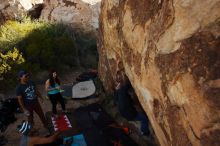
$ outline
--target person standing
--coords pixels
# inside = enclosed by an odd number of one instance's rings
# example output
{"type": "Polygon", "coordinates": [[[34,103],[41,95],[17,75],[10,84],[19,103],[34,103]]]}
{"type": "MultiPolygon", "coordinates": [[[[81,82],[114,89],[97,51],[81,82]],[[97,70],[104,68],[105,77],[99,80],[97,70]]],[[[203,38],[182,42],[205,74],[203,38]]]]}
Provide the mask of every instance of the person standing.
{"type": "Polygon", "coordinates": [[[34,84],[30,79],[29,81],[29,73],[23,70],[20,70],[18,74],[19,79],[19,83],[16,88],[16,95],[21,109],[28,118],[28,120],[33,126],[34,124],[34,117],[33,112],[35,112],[37,113],[45,128],[47,128],[47,122],[40,104],[38,100],[38,98],[39,96],[42,100],[42,97],[40,93],[36,88],[34,84]]]}
{"type": "Polygon", "coordinates": [[[52,111],[54,116],[57,117],[57,111],[56,106],[58,102],[61,104],[62,110],[63,112],[67,112],[66,111],[64,100],[60,92],[60,81],[57,75],[57,72],[55,70],[51,70],[49,74],[49,78],[46,82],[45,85],[45,89],[51,102],[52,106],[52,111]]]}

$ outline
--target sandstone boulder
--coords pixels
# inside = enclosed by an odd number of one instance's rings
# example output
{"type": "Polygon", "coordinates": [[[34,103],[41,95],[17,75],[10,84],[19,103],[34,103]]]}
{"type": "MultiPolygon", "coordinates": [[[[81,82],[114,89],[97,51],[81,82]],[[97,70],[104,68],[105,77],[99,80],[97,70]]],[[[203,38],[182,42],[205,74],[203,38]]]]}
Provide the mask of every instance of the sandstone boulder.
{"type": "Polygon", "coordinates": [[[85,32],[95,32],[98,27],[98,19],[100,11],[100,4],[101,0],[46,0],[44,4],[45,5],[43,10],[42,11],[41,15],[41,19],[44,20],[51,22],[56,22],[68,24],[72,26],[73,28],[82,30],[85,32]]]}
{"type": "Polygon", "coordinates": [[[135,90],[141,104],[148,115],[156,135],[159,141],[162,146],[189,146],[193,145],[198,146],[207,146],[220,145],[220,89],[205,86],[208,81],[220,78],[220,51],[219,47],[220,41],[220,0],[207,0],[203,1],[199,0],[133,0],[103,0],[101,6],[99,37],[99,74],[104,85],[107,90],[112,90],[115,83],[115,79],[117,71],[123,71],[128,77],[132,85],[135,90]]]}
{"type": "Polygon", "coordinates": [[[0,24],[3,24],[5,21],[10,20],[15,20],[13,19],[19,20],[22,16],[27,14],[29,11],[33,11],[34,8],[35,10],[35,6],[40,5],[43,3],[43,0],[1,0],[0,5],[0,24]]]}

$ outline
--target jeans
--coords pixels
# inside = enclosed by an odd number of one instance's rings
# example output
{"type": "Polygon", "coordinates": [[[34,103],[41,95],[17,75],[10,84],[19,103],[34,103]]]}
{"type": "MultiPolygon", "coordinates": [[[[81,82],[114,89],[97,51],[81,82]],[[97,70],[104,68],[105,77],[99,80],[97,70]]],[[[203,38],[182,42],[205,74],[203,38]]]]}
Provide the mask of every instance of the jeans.
{"type": "Polygon", "coordinates": [[[34,125],[33,114],[33,112],[36,112],[44,125],[45,129],[47,126],[46,118],[45,117],[42,109],[39,102],[37,101],[28,106],[26,106],[27,110],[31,113],[30,114],[28,117],[28,121],[33,125],[34,125]]]}

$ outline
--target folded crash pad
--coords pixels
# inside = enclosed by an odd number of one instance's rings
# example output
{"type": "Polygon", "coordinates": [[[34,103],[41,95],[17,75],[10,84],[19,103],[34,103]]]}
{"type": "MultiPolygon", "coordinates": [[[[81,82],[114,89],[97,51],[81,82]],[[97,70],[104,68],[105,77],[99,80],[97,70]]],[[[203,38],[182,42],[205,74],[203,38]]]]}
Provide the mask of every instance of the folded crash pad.
{"type": "Polygon", "coordinates": [[[91,96],[95,93],[96,89],[96,88],[93,81],[91,80],[87,81],[80,82],[76,84],[72,87],[72,98],[76,98],[81,99],[86,98],[91,96]]]}

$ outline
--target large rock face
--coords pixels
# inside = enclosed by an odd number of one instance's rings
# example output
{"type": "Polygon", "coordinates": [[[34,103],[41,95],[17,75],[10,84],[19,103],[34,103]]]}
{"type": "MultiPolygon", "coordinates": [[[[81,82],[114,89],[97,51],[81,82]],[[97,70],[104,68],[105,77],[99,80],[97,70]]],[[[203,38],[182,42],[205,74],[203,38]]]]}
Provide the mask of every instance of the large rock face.
{"type": "Polygon", "coordinates": [[[116,72],[120,70],[125,72],[137,94],[140,102],[148,115],[156,135],[159,141],[162,146],[189,146],[193,145],[198,146],[209,146],[220,145],[220,89],[206,88],[205,83],[210,80],[220,78],[220,15],[220,0],[122,0],[104,0],[101,5],[99,51],[100,57],[99,68],[100,76],[106,89],[112,90],[115,80],[116,72]]]}
{"type": "Polygon", "coordinates": [[[44,20],[52,22],[59,22],[69,24],[73,27],[85,31],[90,32],[96,30],[98,27],[98,19],[100,11],[100,6],[101,0],[45,0],[45,6],[41,14],[41,19],[44,20]]]}
{"type": "Polygon", "coordinates": [[[33,17],[35,18],[39,18],[39,16],[41,20],[48,21],[54,23],[62,23],[69,24],[74,28],[82,30],[84,32],[96,32],[97,29],[99,24],[98,19],[100,11],[100,6],[101,0],[1,0],[0,5],[0,24],[4,23],[6,20],[13,19],[17,19],[19,20],[22,15],[29,14],[33,17]]]}
{"type": "Polygon", "coordinates": [[[5,21],[13,19],[21,19],[19,18],[23,16],[21,15],[24,15],[28,13],[28,11],[31,11],[35,6],[43,3],[43,0],[1,0],[0,5],[0,24],[3,24],[5,21]]]}

